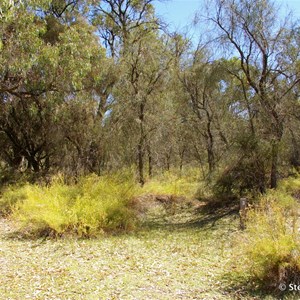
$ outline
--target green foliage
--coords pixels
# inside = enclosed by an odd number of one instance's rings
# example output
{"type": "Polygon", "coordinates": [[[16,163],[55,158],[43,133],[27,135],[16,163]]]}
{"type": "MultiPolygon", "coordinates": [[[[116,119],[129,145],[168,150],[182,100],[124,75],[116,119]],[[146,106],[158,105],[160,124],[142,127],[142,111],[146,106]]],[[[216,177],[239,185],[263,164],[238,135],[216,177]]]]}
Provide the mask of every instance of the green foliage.
{"type": "MultiPolygon", "coordinates": [[[[252,276],[267,288],[277,288],[281,282],[288,284],[292,282],[296,284],[300,282],[300,241],[298,233],[299,227],[298,213],[299,209],[299,203],[290,195],[281,191],[269,191],[265,196],[261,197],[259,204],[250,210],[247,215],[247,229],[245,234],[240,241],[241,254],[245,256],[246,261],[243,265],[244,271],[252,276]]],[[[288,179],[284,181],[282,187],[286,188],[289,185],[293,186],[295,182],[293,178],[290,183],[288,179]]],[[[299,184],[299,178],[296,183],[299,184]]]]}
{"type": "Polygon", "coordinates": [[[21,186],[12,186],[7,188],[0,199],[1,211],[6,214],[12,213],[12,218],[21,221],[23,231],[30,231],[38,235],[44,234],[59,235],[66,233],[74,233],[79,236],[94,236],[101,232],[120,230],[129,230],[134,228],[137,222],[135,217],[133,200],[137,195],[148,194],[182,196],[191,199],[196,197],[199,193],[199,170],[190,168],[181,174],[174,172],[167,172],[148,181],[143,188],[139,187],[134,180],[133,172],[129,170],[99,177],[95,175],[82,177],[75,183],[65,184],[66,179],[61,175],[54,177],[48,186],[27,183],[21,186]]]}
{"type": "Polygon", "coordinates": [[[16,185],[14,186],[9,186],[4,189],[3,194],[0,198],[0,214],[3,215],[7,215],[11,213],[13,208],[16,204],[17,203],[26,199],[26,195],[25,186],[16,185]]]}
{"type": "Polygon", "coordinates": [[[197,194],[199,187],[199,170],[195,168],[188,168],[182,175],[174,170],[170,171],[166,171],[150,180],[145,184],[142,190],[145,193],[161,194],[168,195],[185,196],[189,198],[193,198],[197,194]]]}
{"type": "Polygon", "coordinates": [[[56,177],[49,187],[28,184],[18,189],[12,189],[4,193],[2,199],[8,203],[16,203],[13,209],[12,217],[17,220],[21,221],[23,230],[29,230],[37,234],[45,234],[60,235],[66,233],[71,233],[84,237],[94,236],[102,232],[121,230],[130,230],[134,228],[135,224],[135,217],[129,206],[131,200],[135,194],[136,188],[134,182],[123,178],[121,173],[116,175],[99,177],[92,175],[88,177],[81,178],[78,183],[71,185],[64,184],[62,177],[56,177]]]}
{"type": "Polygon", "coordinates": [[[300,193],[300,182],[299,175],[295,176],[297,177],[292,177],[285,179],[281,181],[278,187],[278,190],[283,193],[286,193],[293,196],[298,199],[299,199],[300,193]]]}
{"type": "Polygon", "coordinates": [[[266,172],[265,161],[267,157],[266,152],[259,143],[260,142],[251,137],[243,135],[238,138],[236,142],[236,147],[234,155],[232,156],[227,165],[217,178],[214,187],[214,192],[217,197],[220,198],[231,196],[240,196],[246,193],[250,193],[255,194],[264,192],[266,188],[266,172]]]}

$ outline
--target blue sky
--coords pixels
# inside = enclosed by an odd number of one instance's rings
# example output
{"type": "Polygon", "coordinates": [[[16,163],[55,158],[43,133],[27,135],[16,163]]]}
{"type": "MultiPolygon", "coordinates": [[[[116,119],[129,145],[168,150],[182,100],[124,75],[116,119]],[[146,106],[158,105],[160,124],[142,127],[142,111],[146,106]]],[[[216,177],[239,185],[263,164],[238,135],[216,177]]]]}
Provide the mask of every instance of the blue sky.
{"type": "MultiPolygon", "coordinates": [[[[155,0],[155,6],[156,12],[159,16],[163,18],[164,21],[170,25],[173,30],[178,30],[182,31],[184,27],[185,27],[192,23],[193,19],[195,13],[206,0],[164,0],[161,2],[155,0]]],[[[300,19],[300,0],[275,0],[283,6],[283,14],[284,12],[284,8],[288,7],[292,10],[295,17],[300,19]]],[[[194,30],[190,33],[196,35],[194,30]]]]}

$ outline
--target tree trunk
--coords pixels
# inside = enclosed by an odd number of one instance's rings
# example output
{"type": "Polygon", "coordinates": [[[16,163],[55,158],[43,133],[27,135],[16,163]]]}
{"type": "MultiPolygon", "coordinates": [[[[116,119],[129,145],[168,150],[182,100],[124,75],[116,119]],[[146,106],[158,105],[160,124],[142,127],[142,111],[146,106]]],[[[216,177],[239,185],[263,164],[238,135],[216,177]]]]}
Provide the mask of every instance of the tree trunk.
{"type": "Polygon", "coordinates": [[[290,129],[291,138],[292,146],[293,146],[291,156],[290,161],[293,167],[296,167],[294,168],[298,169],[300,165],[300,157],[299,146],[295,136],[293,132],[294,131],[290,129]]]}
{"type": "Polygon", "coordinates": [[[270,185],[271,189],[275,189],[277,186],[277,180],[278,164],[279,146],[279,141],[274,141],[272,142],[271,159],[271,170],[270,181],[270,185]]]}
{"type": "Polygon", "coordinates": [[[171,153],[172,152],[166,154],[166,170],[169,171],[170,169],[171,157],[171,153]]]}
{"type": "Polygon", "coordinates": [[[45,159],[45,171],[48,172],[50,168],[50,157],[48,153],[45,159]]]}
{"type": "Polygon", "coordinates": [[[150,146],[148,145],[147,149],[148,157],[148,173],[149,177],[152,177],[153,173],[153,166],[152,155],[150,146]]]}
{"type": "Polygon", "coordinates": [[[29,169],[31,166],[33,170],[36,174],[37,173],[40,171],[40,167],[39,163],[35,158],[34,156],[26,156],[26,160],[27,158],[29,169]]]}
{"type": "Polygon", "coordinates": [[[142,101],[140,105],[140,112],[139,116],[140,126],[140,134],[138,146],[137,148],[138,152],[138,172],[139,182],[141,186],[143,186],[145,182],[144,177],[144,144],[145,146],[144,139],[145,139],[144,132],[144,111],[145,103],[142,101]]]}
{"type": "Polygon", "coordinates": [[[144,177],[144,168],[143,155],[144,157],[143,150],[143,144],[141,139],[138,145],[138,172],[139,182],[141,186],[143,186],[145,182],[144,177]]]}
{"type": "Polygon", "coordinates": [[[209,172],[208,177],[210,178],[211,175],[215,168],[215,163],[214,146],[214,139],[211,130],[211,118],[207,111],[207,116],[208,120],[207,125],[207,133],[206,137],[207,143],[207,154],[208,160],[209,172]]]}
{"type": "Polygon", "coordinates": [[[184,148],[180,151],[179,156],[180,154],[180,177],[182,174],[184,160],[185,148],[184,148]]]}
{"type": "Polygon", "coordinates": [[[273,134],[274,138],[271,142],[271,164],[270,185],[271,189],[275,189],[277,186],[278,166],[279,151],[279,147],[283,134],[283,124],[282,120],[281,122],[277,113],[274,113],[273,115],[276,122],[276,126],[273,134]]]}
{"type": "Polygon", "coordinates": [[[211,175],[214,170],[215,166],[214,152],[213,151],[212,146],[209,142],[207,149],[208,160],[209,172],[209,176],[211,175]]]}

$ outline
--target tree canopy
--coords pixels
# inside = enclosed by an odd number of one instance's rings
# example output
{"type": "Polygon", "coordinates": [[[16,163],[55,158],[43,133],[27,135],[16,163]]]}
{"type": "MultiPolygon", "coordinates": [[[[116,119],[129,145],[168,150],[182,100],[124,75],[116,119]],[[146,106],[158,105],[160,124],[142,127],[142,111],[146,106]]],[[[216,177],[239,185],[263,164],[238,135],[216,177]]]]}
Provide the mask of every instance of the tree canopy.
{"type": "Polygon", "coordinates": [[[15,1],[3,0],[0,9],[0,178],[2,184],[26,175],[33,180],[59,172],[72,176],[90,173],[99,174],[125,167],[135,166],[139,182],[143,185],[149,176],[161,171],[193,165],[202,169],[208,181],[224,192],[241,193],[246,190],[258,190],[262,193],[268,186],[276,188],[277,178],[300,166],[299,95],[300,69],[299,24],[289,16],[281,18],[277,7],[271,0],[211,0],[204,20],[214,28],[209,38],[195,49],[187,38],[178,32],[172,32],[156,14],[153,0],[117,0],[15,1]]]}

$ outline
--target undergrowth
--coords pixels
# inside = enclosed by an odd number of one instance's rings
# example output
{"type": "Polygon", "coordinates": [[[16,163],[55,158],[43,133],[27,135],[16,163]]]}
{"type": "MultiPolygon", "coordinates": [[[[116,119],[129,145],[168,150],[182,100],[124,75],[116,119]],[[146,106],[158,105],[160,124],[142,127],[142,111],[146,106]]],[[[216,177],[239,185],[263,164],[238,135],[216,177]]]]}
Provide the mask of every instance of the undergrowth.
{"type": "Polygon", "coordinates": [[[247,278],[264,288],[276,292],[280,292],[279,285],[300,284],[300,244],[299,231],[300,227],[299,218],[299,210],[300,208],[298,200],[295,196],[300,190],[300,178],[290,178],[282,181],[277,190],[270,190],[264,195],[260,197],[259,202],[249,209],[247,216],[247,228],[243,234],[239,236],[237,246],[238,251],[236,253],[235,264],[237,268],[237,273],[242,274],[247,278]]]}
{"type": "Polygon", "coordinates": [[[142,189],[142,193],[146,193],[161,194],[179,196],[184,196],[188,198],[193,198],[202,196],[205,194],[206,188],[204,182],[200,180],[200,171],[196,168],[188,168],[181,173],[175,170],[163,172],[162,174],[148,180],[142,189]]]}
{"type": "Polygon", "coordinates": [[[0,210],[2,214],[9,215],[14,219],[20,222],[22,232],[33,233],[38,236],[43,235],[49,235],[58,236],[66,234],[75,234],[80,237],[86,237],[95,236],[102,232],[123,231],[134,229],[138,223],[134,204],[134,200],[138,195],[149,194],[183,196],[190,199],[195,197],[200,190],[202,194],[206,187],[199,185],[199,171],[195,169],[187,169],[181,174],[173,171],[164,173],[151,179],[142,187],[137,184],[132,171],[128,170],[102,176],[91,175],[79,178],[77,182],[67,183],[64,177],[59,175],[53,178],[49,185],[33,184],[14,185],[7,187],[0,198],[0,210]]]}
{"type": "Polygon", "coordinates": [[[135,183],[118,174],[113,176],[90,176],[82,178],[75,184],[70,185],[66,185],[62,177],[58,177],[53,180],[50,186],[43,186],[27,184],[17,189],[12,188],[5,192],[2,198],[2,202],[6,202],[12,212],[12,218],[21,222],[23,231],[28,231],[38,234],[61,235],[65,233],[74,233],[79,236],[94,236],[102,232],[121,230],[132,230],[135,226],[136,220],[133,211],[129,208],[131,199],[134,197],[137,189],[135,183]]]}

